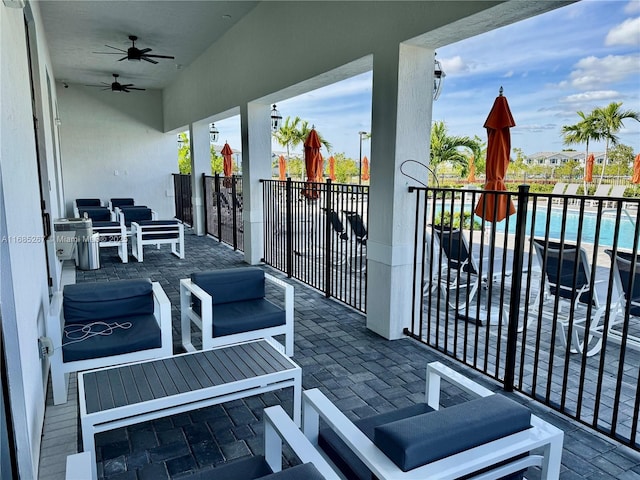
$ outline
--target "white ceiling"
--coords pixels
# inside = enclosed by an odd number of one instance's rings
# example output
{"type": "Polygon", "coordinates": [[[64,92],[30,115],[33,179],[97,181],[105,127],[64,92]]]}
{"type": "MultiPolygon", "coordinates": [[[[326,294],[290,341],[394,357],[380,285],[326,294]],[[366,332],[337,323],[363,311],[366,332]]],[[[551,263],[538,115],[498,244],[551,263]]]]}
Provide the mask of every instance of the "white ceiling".
{"type": "Polygon", "coordinates": [[[161,89],[172,82],[180,69],[185,68],[253,8],[257,5],[256,1],[194,1],[186,0],[140,1],[87,0],[61,1],[48,0],[39,2],[56,81],[88,85],[98,85],[111,82],[113,73],[120,74],[120,83],[133,83],[136,87],[161,89]],[[136,48],[152,48],[151,54],[175,56],[175,59],[156,59],[160,63],[154,64],[144,61],[118,61],[124,55],[107,55],[92,53],[113,51],[107,45],[125,50],[131,46],[130,35],[137,35],[136,48]]]}

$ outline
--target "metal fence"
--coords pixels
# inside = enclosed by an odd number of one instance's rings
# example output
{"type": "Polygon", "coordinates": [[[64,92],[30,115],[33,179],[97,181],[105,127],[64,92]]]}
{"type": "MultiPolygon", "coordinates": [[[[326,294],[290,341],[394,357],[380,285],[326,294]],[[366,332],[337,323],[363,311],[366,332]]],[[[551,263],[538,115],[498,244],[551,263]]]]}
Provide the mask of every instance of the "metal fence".
{"type": "Polygon", "coordinates": [[[263,180],[264,212],[264,262],[321,291],[328,297],[333,297],[344,303],[364,312],[366,308],[366,253],[368,210],[368,186],[334,184],[329,180],[325,183],[296,182],[289,179],[287,181],[263,180]]]}
{"type": "Polygon", "coordinates": [[[175,217],[187,225],[192,226],[193,222],[192,194],[191,181],[191,175],[187,174],[173,174],[174,191],[175,217]]]}
{"type": "Polygon", "coordinates": [[[566,195],[532,194],[525,185],[516,193],[490,193],[468,190],[411,188],[415,195],[414,317],[407,334],[504,384],[506,390],[517,390],[598,431],[640,451],[638,434],[640,401],[640,258],[637,254],[640,235],[640,201],[636,199],[566,195]],[[499,208],[486,205],[474,213],[482,193],[494,197],[496,205],[513,201],[516,214],[494,223],[487,221],[499,208]]]}
{"type": "Polygon", "coordinates": [[[230,245],[235,250],[244,251],[244,239],[242,213],[243,209],[242,177],[235,176],[229,177],[203,175],[205,228],[205,232],[223,243],[230,245]]]}

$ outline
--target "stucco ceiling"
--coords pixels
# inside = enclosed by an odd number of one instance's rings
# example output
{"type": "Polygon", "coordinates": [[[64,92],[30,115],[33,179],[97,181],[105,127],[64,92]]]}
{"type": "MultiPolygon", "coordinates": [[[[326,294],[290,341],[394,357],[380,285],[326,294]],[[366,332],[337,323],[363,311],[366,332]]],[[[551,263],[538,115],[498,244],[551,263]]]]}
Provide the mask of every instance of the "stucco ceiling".
{"type": "Polygon", "coordinates": [[[254,1],[119,1],[105,0],[57,1],[48,0],[39,2],[55,77],[58,82],[92,85],[111,82],[113,73],[120,74],[120,83],[134,83],[136,87],[161,89],[171,83],[180,70],[184,69],[253,8],[258,4],[254,1]],[[137,36],[136,48],[152,48],[151,54],[170,55],[176,59],[157,59],[159,63],[155,65],[145,61],[118,61],[124,55],[108,55],[92,53],[113,51],[107,45],[125,50],[131,46],[130,35],[137,36]]]}

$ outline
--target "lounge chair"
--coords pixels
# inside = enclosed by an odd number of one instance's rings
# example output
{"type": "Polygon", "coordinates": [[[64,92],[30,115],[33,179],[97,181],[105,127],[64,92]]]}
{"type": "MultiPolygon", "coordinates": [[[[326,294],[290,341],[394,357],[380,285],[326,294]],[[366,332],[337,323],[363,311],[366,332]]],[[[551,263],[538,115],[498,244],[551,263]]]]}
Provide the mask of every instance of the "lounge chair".
{"type": "Polygon", "coordinates": [[[73,210],[74,216],[78,218],[80,217],[79,208],[82,207],[101,207],[102,203],[100,199],[96,198],[79,198],[74,200],[73,205],[73,210]]]}
{"type": "Polygon", "coordinates": [[[624,201],[624,194],[627,187],[624,185],[614,185],[608,195],[609,199],[605,203],[606,208],[613,208],[618,201],[624,201]]]}
{"type": "Polygon", "coordinates": [[[68,374],[80,371],[136,361],[163,357],[172,355],[171,306],[168,298],[159,283],[146,279],[74,284],[66,285],[62,291],[53,294],[46,332],[53,345],[53,351],[50,358],[54,405],[67,402],[68,374]]]}
{"type": "MultiPolygon", "coordinates": [[[[605,197],[609,196],[609,192],[611,189],[611,185],[605,184],[600,184],[596,189],[594,193],[593,197],[605,197]]],[[[591,202],[591,206],[596,206],[601,199],[599,198],[594,198],[591,202]]]]}
{"type": "Polygon", "coordinates": [[[133,198],[111,198],[108,205],[109,209],[115,212],[115,209],[130,206],[135,206],[135,202],[133,198]]]}
{"type": "Polygon", "coordinates": [[[553,198],[564,193],[565,189],[567,186],[567,184],[562,182],[557,182],[559,183],[556,183],[550,195],[551,195],[551,199],[553,203],[560,203],[562,200],[562,198],[553,198]]]}
{"type": "Polygon", "coordinates": [[[303,391],[303,431],[312,444],[319,446],[346,478],[363,480],[378,479],[452,479],[473,477],[487,479],[514,478],[530,466],[541,467],[540,479],[558,479],[560,474],[563,434],[561,430],[532,414],[527,407],[501,394],[495,394],[438,362],[427,365],[425,402],[394,410],[352,422],[318,389],[303,391]],[[467,393],[478,398],[440,410],[441,378],[457,386],[467,393]],[[320,429],[320,418],[327,426],[320,429]]]}
{"type": "Polygon", "coordinates": [[[327,210],[324,206],[322,209],[325,213],[329,224],[329,228],[333,231],[334,235],[331,236],[331,241],[329,249],[332,256],[332,264],[338,266],[343,264],[347,256],[345,248],[349,238],[343,223],[340,218],[339,213],[331,209],[327,210]]]}
{"type": "Polygon", "coordinates": [[[195,324],[202,332],[202,348],[206,349],[261,338],[268,338],[278,335],[285,335],[284,353],[289,356],[293,356],[294,309],[293,311],[294,291],[293,286],[266,273],[262,269],[255,267],[235,268],[193,273],[190,278],[180,279],[182,344],[186,351],[195,351],[191,337],[191,323],[195,324]],[[266,299],[266,284],[277,288],[284,296],[284,309],[266,299]]]}
{"type": "Polygon", "coordinates": [[[362,272],[366,270],[366,248],[368,236],[368,231],[361,216],[358,212],[345,210],[344,212],[346,220],[350,227],[352,233],[351,238],[354,243],[350,248],[347,254],[347,261],[352,271],[358,272],[362,272]]]}
{"type": "Polygon", "coordinates": [[[183,224],[176,220],[140,220],[131,222],[131,232],[132,254],[138,262],[142,262],[144,246],[149,245],[155,245],[159,250],[162,244],[169,244],[171,247],[171,253],[183,260],[185,255],[184,244],[184,229],[183,224]]]}
{"type": "Polygon", "coordinates": [[[601,339],[584,334],[588,318],[600,308],[599,299],[591,278],[591,268],[584,248],[578,249],[576,245],[551,241],[547,242],[543,239],[533,238],[533,244],[542,274],[540,289],[537,296],[529,306],[529,316],[539,319],[547,319],[556,325],[557,334],[566,348],[569,344],[572,353],[583,353],[586,348],[587,356],[593,356],[601,350],[601,339]]]}
{"type": "MultiPolygon", "coordinates": [[[[179,475],[182,480],[297,480],[339,480],[340,476],[320,453],[308,440],[288,416],[280,405],[264,408],[263,415],[264,433],[263,454],[231,461],[221,465],[209,465],[191,474],[185,473],[179,475]],[[285,442],[300,461],[298,465],[282,470],[282,449],[285,442]]],[[[67,466],[65,480],[86,480],[92,478],[91,452],[82,452],[67,457],[67,466]]]]}

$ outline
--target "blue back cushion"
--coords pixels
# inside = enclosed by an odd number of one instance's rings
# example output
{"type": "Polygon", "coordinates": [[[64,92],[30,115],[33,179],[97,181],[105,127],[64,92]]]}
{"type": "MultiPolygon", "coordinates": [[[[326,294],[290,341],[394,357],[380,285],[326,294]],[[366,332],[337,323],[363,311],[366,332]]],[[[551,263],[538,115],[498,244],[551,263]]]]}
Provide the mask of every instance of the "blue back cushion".
{"type": "Polygon", "coordinates": [[[90,199],[86,198],[84,199],[76,199],[75,202],[77,207],[86,206],[93,206],[97,207],[101,206],[101,200],[99,199],[90,199]]]}
{"type": "Polygon", "coordinates": [[[120,207],[125,206],[133,206],[134,204],[134,199],[132,198],[111,198],[110,200],[112,208],[120,207]]]}
{"type": "Polygon", "coordinates": [[[137,222],[147,220],[152,220],[152,210],[148,208],[144,207],[123,207],[121,210],[124,215],[125,223],[126,226],[130,226],[132,222],[137,222]]]}
{"type": "Polygon", "coordinates": [[[383,452],[403,471],[407,471],[486,443],[524,430],[530,427],[531,414],[528,408],[502,395],[490,395],[437,411],[431,412],[400,420],[376,427],[374,431],[374,443],[383,452]]]}
{"type": "Polygon", "coordinates": [[[111,221],[111,213],[108,208],[104,207],[78,207],[80,217],[84,217],[85,212],[88,218],[92,219],[92,221],[111,221]]]}
{"type": "Polygon", "coordinates": [[[254,267],[246,267],[241,268],[223,269],[214,271],[193,273],[191,276],[191,280],[211,296],[212,295],[213,305],[248,300],[260,299],[265,296],[265,280],[264,273],[260,268],[254,267]]]}
{"type": "Polygon", "coordinates": [[[135,280],[122,280],[106,282],[72,284],[64,286],[63,295],[63,310],[66,323],[88,323],[109,318],[126,317],[153,314],[154,310],[154,305],[152,289],[152,283],[150,279],[137,279],[135,280]]]}

